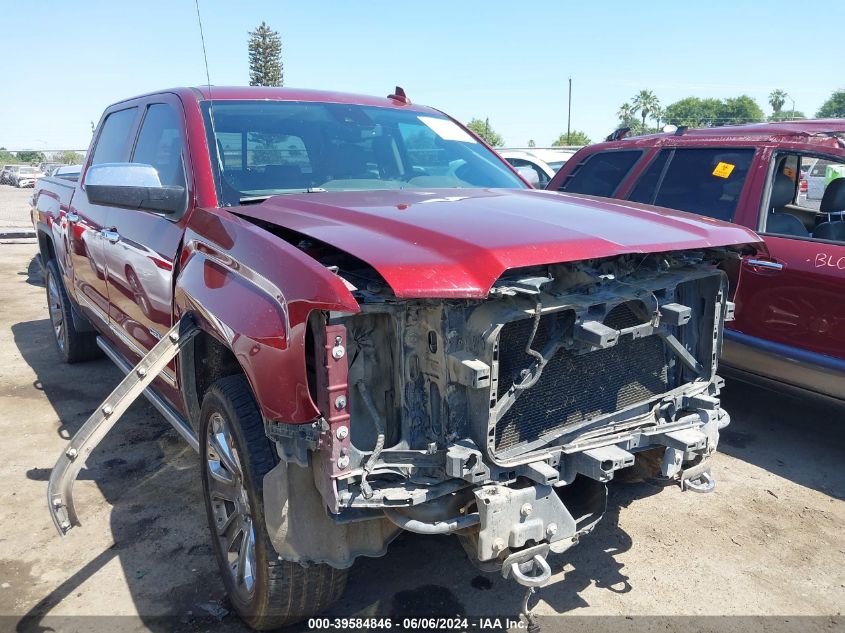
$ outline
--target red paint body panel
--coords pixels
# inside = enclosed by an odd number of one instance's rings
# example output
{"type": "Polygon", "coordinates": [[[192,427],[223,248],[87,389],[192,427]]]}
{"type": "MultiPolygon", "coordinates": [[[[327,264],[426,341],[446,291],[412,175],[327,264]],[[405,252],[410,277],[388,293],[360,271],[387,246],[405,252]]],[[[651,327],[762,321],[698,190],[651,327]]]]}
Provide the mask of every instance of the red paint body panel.
{"type": "MultiPolygon", "coordinates": [[[[824,240],[761,234],[771,260],[783,266],[779,271],[743,263],[736,293],[736,320],[727,324],[728,328],[762,341],[783,345],[800,352],[819,355],[821,363],[834,367],[823,358],[845,360],[845,277],[845,245],[824,240]]],[[[629,196],[651,160],[661,149],[686,148],[748,148],[756,151],[737,205],[733,221],[755,231],[760,227],[761,212],[767,200],[770,174],[778,153],[790,152],[812,157],[821,156],[845,162],[845,119],[809,121],[787,121],[778,123],[689,130],[682,135],[658,134],[593,145],[582,149],[565,164],[548,185],[548,190],[557,190],[572,171],[588,156],[602,151],[637,148],[643,150],[643,156],[619,186],[614,197],[623,199],[629,196]]]]}
{"type": "Polygon", "coordinates": [[[529,190],[449,190],[421,191],[332,192],[273,197],[261,205],[240,207],[236,212],[289,228],[348,252],[375,267],[399,297],[485,298],[494,282],[508,269],[544,264],[607,257],[621,254],[666,251],[750,243],[758,240],[753,233],[735,225],[645,205],[611,203],[598,199],[529,190]]]}
{"type": "Polygon", "coordinates": [[[358,312],[359,306],[341,280],[301,251],[266,231],[223,210],[195,209],[186,233],[175,292],[175,311],[179,315],[190,310],[196,314],[202,327],[232,350],[246,373],[265,418],[290,423],[311,422],[319,413],[309,394],[305,363],[305,331],[309,313],[313,310],[358,312]]]}

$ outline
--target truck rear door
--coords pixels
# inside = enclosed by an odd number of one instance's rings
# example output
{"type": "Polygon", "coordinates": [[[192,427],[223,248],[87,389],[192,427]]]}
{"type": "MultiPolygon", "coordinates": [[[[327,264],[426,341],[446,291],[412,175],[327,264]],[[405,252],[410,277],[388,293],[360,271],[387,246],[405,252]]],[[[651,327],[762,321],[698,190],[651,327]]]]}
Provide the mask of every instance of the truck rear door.
{"type": "MultiPolygon", "coordinates": [[[[88,318],[105,326],[109,321],[109,300],[106,280],[108,273],[104,256],[104,244],[111,207],[89,203],[85,193],[84,174],[80,178],[81,186],[73,197],[66,217],[67,223],[68,254],[71,264],[71,277],[73,292],[79,306],[88,318]]],[[[87,167],[105,163],[126,162],[131,150],[131,141],[137,123],[138,107],[124,107],[108,111],[98,129],[99,133],[87,167]]]]}

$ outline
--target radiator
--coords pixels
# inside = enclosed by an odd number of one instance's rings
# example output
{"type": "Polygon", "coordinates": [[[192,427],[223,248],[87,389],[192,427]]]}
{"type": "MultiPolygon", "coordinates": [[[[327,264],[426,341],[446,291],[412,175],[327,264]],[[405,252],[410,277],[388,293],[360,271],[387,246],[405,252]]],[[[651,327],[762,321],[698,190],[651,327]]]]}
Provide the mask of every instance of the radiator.
{"type": "MultiPolygon", "coordinates": [[[[625,408],[649,401],[679,386],[672,353],[668,350],[660,337],[654,335],[636,339],[624,335],[614,347],[578,355],[566,350],[559,350],[546,366],[537,384],[525,390],[497,424],[495,430],[495,452],[514,449],[523,444],[532,442],[549,433],[565,430],[568,425],[599,418],[625,408]]],[[[513,383],[521,381],[522,372],[531,367],[534,359],[524,352],[534,321],[529,318],[507,323],[500,332],[498,357],[499,397],[507,392],[513,383]]],[[[616,329],[633,326],[642,321],[625,305],[619,305],[604,320],[605,324],[616,329]]],[[[541,320],[531,349],[541,350],[547,340],[551,322],[555,315],[546,315],[541,320]]]]}

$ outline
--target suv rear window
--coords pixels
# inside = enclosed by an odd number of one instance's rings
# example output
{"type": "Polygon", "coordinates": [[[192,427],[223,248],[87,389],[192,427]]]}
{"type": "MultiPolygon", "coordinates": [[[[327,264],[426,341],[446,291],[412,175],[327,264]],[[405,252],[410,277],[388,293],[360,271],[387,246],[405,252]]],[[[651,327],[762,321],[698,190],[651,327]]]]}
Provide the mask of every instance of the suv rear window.
{"type": "Polygon", "coordinates": [[[678,148],[662,150],[646,169],[629,197],[631,201],[646,203],[699,214],[726,221],[732,221],[754,154],[755,149],[709,148],[678,148]]]}
{"type": "Polygon", "coordinates": [[[639,150],[625,150],[623,151],[613,151],[599,152],[589,155],[586,159],[576,166],[559,187],[557,191],[572,193],[578,193],[606,197],[611,197],[643,153],[639,150]]]}

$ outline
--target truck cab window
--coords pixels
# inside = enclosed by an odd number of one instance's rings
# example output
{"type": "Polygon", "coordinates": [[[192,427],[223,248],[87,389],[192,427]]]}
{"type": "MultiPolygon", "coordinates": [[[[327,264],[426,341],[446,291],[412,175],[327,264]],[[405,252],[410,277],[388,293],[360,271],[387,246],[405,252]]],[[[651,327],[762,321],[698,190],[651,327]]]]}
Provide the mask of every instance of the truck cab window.
{"type": "Polygon", "coordinates": [[[589,156],[567,177],[558,190],[562,192],[575,193],[607,197],[611,197],[642,155],[642,151],[608,151],[593,154],[589,156]]]}
{"type": "Polygon", "coordinates": [[[732,221],[754,154],[755,149],[713,148],[678,148],[663,150],[643,174],[631,195],[630,200],[699,214],[725,221],[732,221]]]}
{"type": "Polygon", "coordinates": [[[161,184],[165,186],[185,186],[185,179],[182,154],[183,146],[181,134],[181,122],[175,110],[168,104],[154,104],[149,106],[141,128],[131,162],[151,165],[157,170],[161,184]]]}
{"type": "Polygon", "coordinates": [[[91,164],[92,165],[125,161],[128,151],[128,142],[133,123],[138,109],[134,107],[110,113],[102,125],[102,129],[95,148],[91,164]]]}

